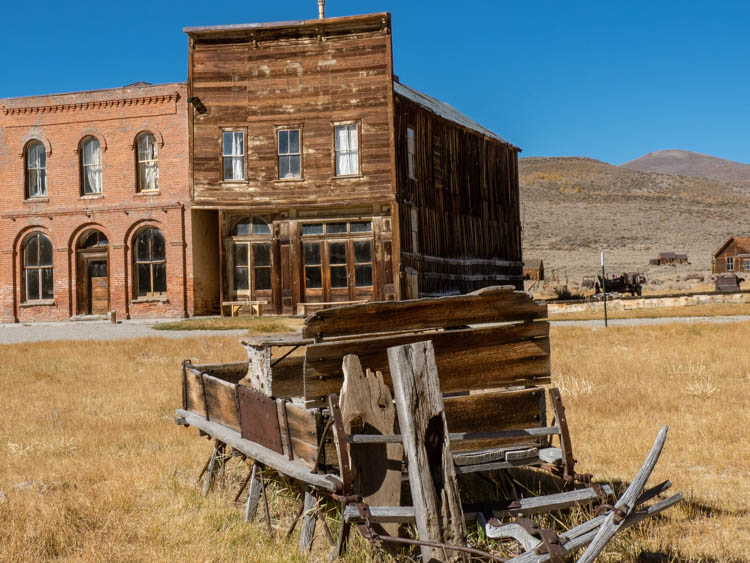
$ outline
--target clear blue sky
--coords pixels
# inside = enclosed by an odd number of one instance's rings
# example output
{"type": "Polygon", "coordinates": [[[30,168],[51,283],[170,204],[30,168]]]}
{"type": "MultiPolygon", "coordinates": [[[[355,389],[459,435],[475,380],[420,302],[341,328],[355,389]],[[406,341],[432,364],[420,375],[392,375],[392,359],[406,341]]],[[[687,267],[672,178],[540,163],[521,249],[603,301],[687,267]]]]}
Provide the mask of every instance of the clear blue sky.
{"type": "MultiPolygon", "coordinates": [[[[749,163],[750,111],[750,3],[737,1],[708,2],[655,0],[631,2],[598,1],[412,0],[327,0],[327,16],[386,11],[392,12],[395,70],[402,82],[444,100],[523,149],[522,156],[582,155],[620,164],[653,150],[679,148],[749,163]]],[[[181,28],[191,26],[317,18],[317,0],[260,1],[186,0],[179,2],[36,2],[5,2],[2,9],[0,97],[8,97],[115,87],[142,80],[154,83],[186,80],[187,40],[181,28]]]]}

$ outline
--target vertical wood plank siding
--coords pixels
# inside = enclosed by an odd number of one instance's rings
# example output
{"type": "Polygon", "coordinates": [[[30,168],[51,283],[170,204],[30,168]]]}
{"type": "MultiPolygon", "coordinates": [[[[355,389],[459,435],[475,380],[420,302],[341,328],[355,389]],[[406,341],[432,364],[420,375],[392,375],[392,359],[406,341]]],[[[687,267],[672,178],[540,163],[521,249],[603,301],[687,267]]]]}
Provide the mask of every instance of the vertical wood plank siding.
{"type": "Polygon", "coordinates": [[[417,270],[420,295],[463,293],[489,285],[512,284],[522,289],[521,240],[517,155],[518,149],[465,128],[436,115],[408,99],[397,95],[395,99],[395,129],[397,185],[403,266],[417,270]],[[415,136],[415,179],[409,178],[407,156],[407,127],[413,128],[415,136]],[[417,208],[417,248],[413,248],[411,216],[413,206],[417,208]]]}

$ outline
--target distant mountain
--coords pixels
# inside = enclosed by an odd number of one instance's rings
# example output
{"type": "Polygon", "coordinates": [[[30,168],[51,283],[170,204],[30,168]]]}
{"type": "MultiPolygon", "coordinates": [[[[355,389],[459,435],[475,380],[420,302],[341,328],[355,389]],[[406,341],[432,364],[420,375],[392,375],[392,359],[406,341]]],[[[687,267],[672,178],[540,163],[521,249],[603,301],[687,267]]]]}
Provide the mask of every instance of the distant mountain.
{"type": "Polygon", "coordinates": [[[524,258],[544,259],[545,274],[556,270],[561,280],[567,276],[572,284],[579,283],[582,275],[595,275],[599,267],[599,251],[605,251],[609,271],[616,272],[641,270],[650,282],[662,283],[661,289],[668,287],[680,288],[687,276],[710,276],[712,252],[730,236],[748,233],[747,209],[750,205],[750,186],[672,173],[643,172],[582,157],[533,157],[519,159],[524,258]],[[688,254],[691,264],[675,268],[649,266],[649,259],[669,251],[688,254]]]}
{"type": "Polygon", "coordinates": [[[733,183],[750,184],[750,165],[685,150],[662,150],[649,153],[639,158],[621,165],[621,167],[646,172],[654,172],[666,174],[673,174],[711,179],[727,183],[733,183]]]}

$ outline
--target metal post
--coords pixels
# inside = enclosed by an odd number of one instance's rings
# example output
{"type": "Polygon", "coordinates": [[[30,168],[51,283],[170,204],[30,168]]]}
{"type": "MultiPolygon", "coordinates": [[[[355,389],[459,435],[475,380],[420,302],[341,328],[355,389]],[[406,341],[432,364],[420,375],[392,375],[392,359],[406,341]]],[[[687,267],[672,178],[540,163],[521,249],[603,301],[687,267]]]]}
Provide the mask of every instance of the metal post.
{"type": "Polygon", "coordinates": [[[603,250],[600,255],[602,271],[602,287],[603,299],[604,317],[605,329],[608,325],[607,310],[606,281],[606,278],[604,260],[604,255],[603,250]]]}

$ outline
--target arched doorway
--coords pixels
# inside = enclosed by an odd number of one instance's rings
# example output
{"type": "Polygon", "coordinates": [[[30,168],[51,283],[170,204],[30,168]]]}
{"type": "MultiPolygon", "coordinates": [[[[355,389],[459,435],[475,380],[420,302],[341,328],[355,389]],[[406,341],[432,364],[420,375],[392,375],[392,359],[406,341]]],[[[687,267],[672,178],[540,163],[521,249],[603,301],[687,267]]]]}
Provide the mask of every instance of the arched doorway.
{"type": "Polygon", "coordinates": [[[77,260],[77,314],[81,315],[92,314],[103,314],[109,312],[109,278],[108,255],[108,241],[105,235],[97,230],[89,230],[80,237],[76,250],[77,260]]]}

